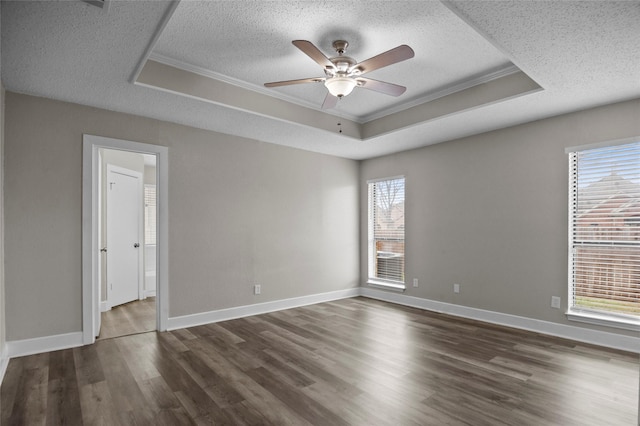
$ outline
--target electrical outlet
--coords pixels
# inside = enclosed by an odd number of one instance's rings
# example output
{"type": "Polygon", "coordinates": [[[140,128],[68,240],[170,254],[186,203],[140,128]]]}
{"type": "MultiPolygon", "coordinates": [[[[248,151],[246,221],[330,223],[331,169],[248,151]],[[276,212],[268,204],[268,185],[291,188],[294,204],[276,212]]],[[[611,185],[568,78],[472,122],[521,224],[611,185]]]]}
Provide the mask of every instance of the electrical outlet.
{"type": "Polygon", "coordinates": [[[460,293],[460,284],[457,284],[457,283],[453,285],[453,289],[454,293],[460,293]]]}
{"type": "Polygon", "coordinates": [[[418,282],[419,284],[418,278],[414,278],[413,281],[413,287],[417,287],[419,286],[418,282]]]}
{"type": "Polygon", "coordinates": [[[257,284],[255,285],[254,286],[254,294],[256,295],[260,295],[261,293],[261,285],[257,284]]]}
{"type": "Polygon", "coordinates": [[[552,296],[551,301],[551,307],[554,308],[560,309],[561,302],[561,298],[556,296],[552,296]]]}

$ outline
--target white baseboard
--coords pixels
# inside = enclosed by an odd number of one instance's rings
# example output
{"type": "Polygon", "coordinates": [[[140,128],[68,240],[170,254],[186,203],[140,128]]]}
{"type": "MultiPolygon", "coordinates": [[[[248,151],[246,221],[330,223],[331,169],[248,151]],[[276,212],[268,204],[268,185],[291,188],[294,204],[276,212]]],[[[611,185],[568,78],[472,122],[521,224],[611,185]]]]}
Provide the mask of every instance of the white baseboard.
{"type": "MultiPolygon", "coordinates": [[[[640,353],[640,338],[528,318],[514,315],[479,309],[414,297],[396,293],[360,287],[330,292],[212,311],[170,318],[168,322],[168,330],[172,330],[239,318],[346,298],[361,296],[417,308],[515,328],[611,348],[640,353]]],[[[83,332],[72,333],[6,342],[4,353],[0,354],[0,384],[10,358],[76,347],[83,345],[83,332]]]]}
{"type": "Polygon", "coordinates": [[[6,341],[8,358],[11,358],[59,350],[82,346],[83,344],[83,332],[74,332],[65,334],[42,337],[22,340],[6,341]]]}
{"type": "Polygon", "coordinates": [[[6,345],[0,353],[0,385],[2,382],[8,366],[9,360],[11,358],[9,358],[6,345]]]}
{"type": "Polygon", "coordinates": [[[371,298],[417,308],[490,323],[539,333],[596,345],[638,353],[640,353],[640,338],[561,324],[492,311],[490,311],[410,296],[367,288],[361,288],[360,295],[371,298]]]}
{"type": "Polygon", "coordinates": [[[105,312],[111,310],[111,306],[109,305],[108,301],[101,301],[100,304],[100,312],[105,312]]]}
{"type": "Polygon", "coordinates": [[[144,292],[144,296],[145,298],[150,297],[155,297],[156,295],[156,290],[154,289],[152,290],[145,290],[144,292]]]}
{"type": "Polygon", "coordinates": [[[172,330],[228,320],[293,308],[319,303],[359,296],[361,291],[359,288],[348,289],[281,300],[212,311],[195,314],[169,318],[167,330],[172,330]]]}

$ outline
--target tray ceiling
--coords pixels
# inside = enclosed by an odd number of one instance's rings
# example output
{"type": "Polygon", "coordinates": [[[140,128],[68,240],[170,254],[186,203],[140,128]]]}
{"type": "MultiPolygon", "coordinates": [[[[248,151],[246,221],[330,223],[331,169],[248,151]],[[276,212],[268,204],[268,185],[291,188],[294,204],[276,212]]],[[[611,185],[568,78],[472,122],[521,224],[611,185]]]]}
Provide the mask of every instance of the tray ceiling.
{"type": "Polygon", "coordinates": [[[639,3],[623,1],[530,2],[520,1],[379,1],[274,2],[258,1],[111,1],[105,9],[81,2],[45,2],[1,1],[2,80],[8,90],[125,112],[347,158],[363,159],[440,142],[586,108],[640,97],[639,3]],[[326,90],[321,83],[269,89],[262,86],[264,82],[322,76],[321,67],[290,43],[296,39],[310,40],[328,56],[332,56],[331,41],[345,38],[350,44],[346,54],[360,61],[405,43],[413,48],[416,57],[369,73],[369,77],[406,86],[408,90],[398,98],[358,88],[331,110],[320,109],[326,90]]]}

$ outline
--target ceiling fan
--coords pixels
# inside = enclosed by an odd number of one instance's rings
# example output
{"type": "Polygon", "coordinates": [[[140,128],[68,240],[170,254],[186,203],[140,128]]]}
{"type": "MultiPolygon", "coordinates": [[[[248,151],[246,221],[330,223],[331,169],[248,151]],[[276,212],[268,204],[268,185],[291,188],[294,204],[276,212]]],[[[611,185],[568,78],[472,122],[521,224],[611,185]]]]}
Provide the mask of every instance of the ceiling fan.
{"type": "Polygon", "coordinates": [[[317,47],[307,40],[293,40],[293,44],[317,63],[323,67],[325,77],[320,77],[265,83],[265,87],[276,87],[306,83],[323,82],[328,91],[322,106],[323,109],[334,108],[338,100],[350,94],[356,86],[393,96],[398,96],[406,92],[406,87],[390,83],[363,77],[364,74],[414,57],[414,52],[408,45],[402,45],[361,62],[357,62],[352,58],[344,55],[349,42],[342,40],[335,40],[332,45],[338,55],[328,59],[317,47]]]}

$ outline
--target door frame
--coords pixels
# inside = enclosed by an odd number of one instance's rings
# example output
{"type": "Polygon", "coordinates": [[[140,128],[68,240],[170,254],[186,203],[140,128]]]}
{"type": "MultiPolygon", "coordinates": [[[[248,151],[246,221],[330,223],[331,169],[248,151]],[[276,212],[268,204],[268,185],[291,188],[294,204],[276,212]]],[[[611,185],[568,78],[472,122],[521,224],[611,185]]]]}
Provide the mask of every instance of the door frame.
{"type": "MultiPolygon", "coordinates": [[[[139,172],[109,163],[106,163],[106,170],[107,186],[110,172],[126,175],[137,179],[137,195],[139,203],[139,214],[137,215],[138,227],[138,233],[137,238],[138,242],[143,248],[137,251],[138,260],[137,299],[144,300],[144,255],[143,257],[144,248],[144,212],[142,207],[144,203],[144,191],[143,174],[139,172]]],[[[107,275],[107,282],[104,283],[107,297],[106,300],[108,307],[114,307],[111,298],[111,291],[108,284],[108,272],[107,275]]],[[[105,201],[106,212],[108,212],[109,198],[108,191],[103,201],[105,201]]],[[[109,216],[107,213],[104,221],[108,232],[108,226],[109,216]]],[[[109,258],[109,251],[107,251],[107,271],[109,267],[108,256],[109,258]]],[[[104,242],[100,241],[99,246],[104,247],[104,242]]],[[[107,239],[107,250],[108,248],[108,237],[107,239]]]]}
{"type": "Polygon", "coordinates": [[[168,253],[169,246],[168,231],[168,147],[84,134],[83,139],[82,206],[82,322],[83,344],[93,344],[100,328],[100,289],[99,264],[100,258],[99,235],[99,185],[100,177],[99,148],[105,148],[154,155],[156,156],[157,214],[157,243],[156,259],[157,281],[156,304],[156,330],[167,331],[169,298],[168,253]]]}

